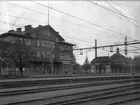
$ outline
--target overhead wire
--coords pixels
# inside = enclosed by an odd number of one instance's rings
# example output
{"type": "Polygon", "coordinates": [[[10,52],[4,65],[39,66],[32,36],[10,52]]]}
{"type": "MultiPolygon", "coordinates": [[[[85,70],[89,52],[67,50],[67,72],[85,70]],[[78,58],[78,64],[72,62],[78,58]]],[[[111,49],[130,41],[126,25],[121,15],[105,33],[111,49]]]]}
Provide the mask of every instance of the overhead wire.
{"type": "Polygon", "coordinates": [[[106,30],[119,35],[124,36],[124,34],[120,33],[105,27],[99,25],[91,22],[78,17],[72,15],[59,10],[51,7],[48,7],[48,6],[37,2],[33,0],[29,0],[35,3],[45,7],[48,8],[52,9],[53,10],[66,15],[74,18],[78,20],[80,20],[84,22],[88,23],[92,25],[106,30]]]}
{"type": "Polygon", "coordinates": [[[84,40],[71,37],[64,36],[64,37],[77,40],[82,41],[89,43],[92,43],[93,45],[93,42],[86,41],[84,40]]]}
{"type": "MultiPolygon", "coordinates": [[[[35,12],[48,16],[48,14],[43,13],[29,8],[22,6],[9,2],[8,3],[21,7],[35,12]]],[[[57,17],[51,16],[55,18],[57,17]]],[[[70,23],[72,22],[66,21],[70,23]]],[[[48,7],[51,8],[52,10],[52,7],[48,7]]],[[[34,0],[30,0],[32,1],[34,0]]],[[[35,3],[37,3],[36,1],[35,3]]],[[[7,2],[7,1],[6,0],[6,2],[7,2]]],[[[26,18],[26,20],[27,20],[27,19],[26,18]]],[[[37,21],[36,20],[36,22],[37,22],[37,21]]],[[[117,32],[117,34],[118,34],[118,33],[117,32]]],[[[123,36],[124,36],[124,35],[123,34],[123,36]]]]}
{"type": "MultiPolygon", "coordinates": [[[[25,18],[23,18],[21,17],[8,14],[7,14],[0,12],[2,14],[7,15],[13,17],[22,19],[35,22],[42,23],[46,24],[44,22],[36,21],[37,20],[32,20],[25,18]]],[[[74,29],[66,28],[67,29],[73,30],[81,32],[85,32],[83,31],[82,31],[74,29]]],[[[57,27],[61,28],[63,27],[60,27],[60,25],[57,27]]],[[[86,32],[84,33],[88,33],[90,32],[86,32]]],[[[53,25],[56,26],[58,25],[53,25]]],[[[83,39],[82,41],[84,41],[83,39]]],[[[11,23],[11,25],[12,25],[12,24],[11,23]]],[[[70,37],[69,36],[69,38],[70,38],[70,37]]],[[[86,42],[87,42],[87,41],[86,40],[86,42]]],[[[90,41],[90,43],[91,43],[91,42],[90,41]]]]}
{"type": "MultiPolygon", "coordinates": [[[[89,43],[93,43],[85,40],[83,40],[71,37],[68,37],[66,38],[73,39],[86,42],[89,43]]],[[[0,23],[8,24],[9,25],[14,25],[12,23],[4,22],[3,23],[0,19],[0,23]]],[[[14,26],[18,27],[20,26],[15,24],[14,26]]],[[[10,30],[5,30],[5,31],[9,31],[10,30]]],[[[24,27],[23,25],[22,27],[24,27]]],[[[65,35],[64,37],[66,37],[65,35]]],[[[4,32],[4,31],[3,31],[3,32],[4,32]]]]}
{"type": "MultiPolygon", "coordinates": [[[[4,22],[0,20],[0,23],[11,25],[14,25],[12,23],[6,22],[4,20],[4,22]]],[[[24,27],[24,26],[16,24],[13,26],[20,27],[24,27]]]]}
{"type": "MultiPolygon", "coordinates": [[[[32,11],[43,15],[47,16],[49,15],[48,14],[34,10],[23,6],[12,3],[8,1],[6,1],[6,2],[19,7],[32,11]]],[[[91,29],[93,32],[93,29],[99,32],[102,32],[96,29],[85,26],[83,26],[83,25],[72,22],[69,21],[64,19],[59,18],[60,20],[64,21],[68,23],[76,25],[82,27],[89,29],[91,29]]],[[[59,19],[57,18],[59,17],[57,17],[50,15],[48,16],[50,16],[56,19],[59,19]]],[[[43,23],[45,22],[40,22],[35,20],[31,20],[37,22],[45,24],[43,23]]],[[[19,18],[19,17],[11,15],[8,16],[10,16],[19,18]]],[[[25,20],[29,20],[31,19],[21,18],[25,20]]],[[[105,33],[105,32],[104,31],[104,33],[105,33]]],[[[114,32],[114,34],[115,34],[115,33],[114,32]]],[[[112,35],[112,34],[111,33],[111,35],[112,35]]]]}
{"type": "Polygon", "coordinates": [[[130,15],[134,17],[138,20],[140,20],[136,18],[139,18],[133,14],[132,13],[128,11],[124,8],[119,5],[112,0],[111,0],[112,2],[123,10],[130,14],[130,15]]]}
{"type": "MultiPolygon", "coordinates": [[[[132,16],[136,18],[137,18],[137,17],[122,7],[117,4],[112,0],[111,0],[112,2],[123,10],[130,14],[132,16]]],[[[130,46],[131,47],[135,48],[139,48],[140,47],[130,46]]]]}
{"type": "MultiPolygon", "coordinates": [[[[65,37],[69,39],[74,39],[79,41],[82,41],[83,42],[84,41],[84,43],[93,43],[85,40],[74,38],[73,37],[65,37]]],[[[10,30],[0,29],[0,30],[4,30],[0,32],[5,32],[10,30]]],[[[6,23],[6,24],[8,24],[8,25],[13,25],[13,24],[6,23]]],[[[90,45],[92,46],[91,44],[88,44],[88,47],[90,45]]],[[[87,45],[87,44],[82,44],[82,45],[87,45]]],[[[15,26],[18,27],[17,25],[14,25],[15,26]]],[[[2,22],[2,23],[5,23],[5,22],[2,22]]],[[[0,21],[1,24],[1,21],[0,21]]],[[[81,43],[80,43],[81,44],[81,43]]]]}
{"type": "Polygon", "coordinates": [[[0,12],[0,15],[6,15],[11,17],[18,18],[29,21],[31,21],[39,23],[45,24],[45,22],[38,21],[27,18],[25,18],[21,17],[8,14],[0,12]]]}
{"type": "MultiPolygon", "coordinates": [[[[7,14],[0,12],[0,16],[1,14],[5,15],[16,18],[19,18],[25,20],[39,23],[46,24],[45,22],[38,21],[34,20],[21,17],[7,14]]],[[[92,32],[91,32],[80,30],[68,28],[66,28],[64,29],[68,29],[81,32],[88,33],[92,34],[92,32]]],[[[60,27],[60,25],[57,27],[61,28],[62,28],[64,27],[60,27]]],[[[56,27],[58,26],[53,24],[53,26],[57,26],[56,27]]],[[[93,34],[95,34],[94,32],[93,34]]]]}
{"type": "MultiPolygon", "coordinates": [[[[110,11],[116,14],[117,14],[121,15],[119,13],[108,8],[98,4],[99,3],[95,3],[90,0],[86,0],[93,4],[98,6],[102,8],[110,11]]],[[[128,18],[138,23],[140,23],[140,22],[136,20],[129,17],[128,18]]],[[[132,38],[128,36],[127,37],[133,40],[137,41],[137,40],[132,38]]],[[[125,35],[124,34],[124,36],[125,36],[125,35]]]]}
{"type": "Polygon", "coordinates": [[[128,17],[123,14],[116,8],[110,3],[106,0],[105,0],[107,4],[108,4],[114,9],[122,16],[127,19],[130,23],[137,27],[140,27],[136,25],[130,21],[128,17]]]}
{"type": "MultiPolygon", "coordinates": [[[[100,7],[113,13],[119,16],[122,16],[117,12],[112,10],[97,3],[92,2],[91,0],[86,0],[93,4],[100,7]]],[[[129,19],[134,21],[140,24],[140,21],[136,21],[138,20],[133,19],[130,17],[128,17],[129,19]]]]}

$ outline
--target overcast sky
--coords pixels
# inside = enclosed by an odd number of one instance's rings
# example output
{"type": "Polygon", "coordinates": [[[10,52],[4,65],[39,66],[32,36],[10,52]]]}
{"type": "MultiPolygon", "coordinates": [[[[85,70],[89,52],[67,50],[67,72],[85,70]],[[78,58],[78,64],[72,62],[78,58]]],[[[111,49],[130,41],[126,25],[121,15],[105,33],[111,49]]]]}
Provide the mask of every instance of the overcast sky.
{"type": "MultiPolygon", "coordinates": [[[[62,0],[64,1],[49,1],[49,6],[55,9],[62,11],[66,13],[98,25],[119,33],[123,34],[124,36],[117,34],[111,32],[104,29],[80,20],[74,18],[56,11],[49,9],[50,16],[49,17],[49,24],[57,31],[59,31],[60,35],[67,41],[73,43],[77,45],[77,48],[89,47],[94,46],[94,40],[97,39],[98,45],[107,45],[112,44],[116,42],[124,42],[124,37],[125,35],[134,39],[140,40],[140,34],[139,36],[140,30],[140,1],[108,1],[108,3],[105,1],[91,1],[94,2],[87,1],[66,1],[62,0]],[[113,11],[118,12],[118,15],[104,8],[97,6],[100,5],[105,7],[113,11]],[[99,4],[97,5],[93,4],[94,3],[95,3],[99,4]],[[127,17],[131,17],[131,20],[128,18],[127,17]]],[[[44,25],[48,24],[48,8],[35,3],[32,1],[9,1],[3,2],[5,1],[0,1],[0,33],[7,30],[16,29],[17,27],[15,26],[20,25],[22,28],[26,25],[31,24],[33,27],[37,27],[39,25],[44,25]],[[9,16],[8,15],[16,16],[22,18],[17,18],[9,16]],[[31,9],[39,12],[41,13],[34,12],[30,10],[31,9]],[[9,23],[14,25],[9,25],[5,23],[9,23]],[[30,8],[28,9],[24,9],[26,8],[30,8]],[[28,20],[23,20],[26,19],[28,20]]],[[[87,53],[90,62],[94,57],[94,50],[90,50],[92,51],[82,51],[85,53],[81,56],[79,51],[74,51],[75,56],[76,54],[77,62],[81,64],[84,62],[87,53]]],[[[110,50],[109,48],[105,48],[105,50],[101,49],[98,49],[98,56],[110,56],[116,52],[112,53],[108,52],[110,50]]],[[[48,1],[35,1],[42,4],[48,6],[48,1]]],[[[128,57],[129,56],[133,57],[135,55],[139,55],[139,53],[128,53],[128,57]]],[[[137,49],[132,47],[128,47],[128,51],[130,49],[137,49]]],[[[120,50],[124,50],[124,47],[120,47],[119,46],[120,50]]],[[[128,38],[128,41],[132,41],[132,39],[128,38]]],[[[136,47],[140,47],[138,45],[132,45],[136,47]]],[[[113,50],[115,51],[116,49],[114,46],[113,50]]],[[[124,55],[124,51],[120,53],[124,55]]]]}

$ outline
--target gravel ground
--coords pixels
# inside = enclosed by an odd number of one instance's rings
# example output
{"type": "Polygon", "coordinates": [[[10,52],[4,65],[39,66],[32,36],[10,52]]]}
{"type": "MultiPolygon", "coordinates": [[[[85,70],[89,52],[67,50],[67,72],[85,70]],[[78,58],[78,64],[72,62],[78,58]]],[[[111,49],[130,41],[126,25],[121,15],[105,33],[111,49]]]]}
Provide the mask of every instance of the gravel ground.
{"type": "Polygon", "coordinates": [[[140,105],[140,99],[131,101],[125,103],[119,104],[117,105],[140,105]]]}

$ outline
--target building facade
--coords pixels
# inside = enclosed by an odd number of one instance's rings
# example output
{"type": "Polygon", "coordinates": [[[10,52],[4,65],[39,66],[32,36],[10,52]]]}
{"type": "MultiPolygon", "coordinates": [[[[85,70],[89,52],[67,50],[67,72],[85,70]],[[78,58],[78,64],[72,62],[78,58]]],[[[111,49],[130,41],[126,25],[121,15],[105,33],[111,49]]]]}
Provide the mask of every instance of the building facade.
{"type": "Polygon", "coordinates": [[[31,48],[29,50],[35,53],[35,57],[33,59],[30,63],[28,67],[25,68],[24,73],[27,74],[68,74],[73,72],[72,66],[74,58],[73,57],[73,48],[74,44],[67,42],[60,36],[58,32],[57,32],[49,25],[41,26],[40,24],[38,27],[34,28],[30,25],[26,25],[28,26],[25,26],[25,31],[22,31],[22,29],[18,27],[16,31],[12,30],[11,30],[8,32],[1,35],[0,38],[4,40],[5,41],[9,41],[13,42],[20,41],[20,43],[24,43],[31,48]]]}
{"type": "Polygon", "coordinates": [[[95,59],[91,61],[91,69],[92,73],[101,74],[110,73],[111,71],[111,64],[110,66],[111,60],[109,56],[101,56],[103,57],[98,57],[95,59]]]}
{"type": "Polygon", "coordinates": [[[111,69],[112,73],[130,73],[131,71],[130,70],[130,66],[128,61],[126,57],[121,54],[120,55],[119,48],[117,48],[116,51],[116,53],[111,56],[111,69]]]}

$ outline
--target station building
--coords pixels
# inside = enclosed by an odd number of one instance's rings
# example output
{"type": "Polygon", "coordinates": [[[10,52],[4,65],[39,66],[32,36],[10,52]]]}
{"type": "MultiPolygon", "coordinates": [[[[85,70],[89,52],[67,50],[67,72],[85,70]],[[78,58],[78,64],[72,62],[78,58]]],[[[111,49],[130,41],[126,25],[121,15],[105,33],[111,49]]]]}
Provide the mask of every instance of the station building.
{"type": "Polygon", "coordinates": [[[100,74],[113,73],[129,73],[131,72],[130,68],[131,70],[130,64],[127,59],[126,57],[121,54],[120,55],[119,48],[117,48],[116,51],[116,53],[109,57],[110,56],[105,56],[97,57],[96,61],[94,58],[91,62],[91,71],[94,73],[100,74]]]}
{"type": "MultiPolygon", "coordinates": [[[[28,75],[33,74],[68,74],[73,72],[72,65],[74,60],[73,53],[73,46],[76,46],[73,44],[65,41],[65,39],[60,36],[59,32],[57,32],[49,25],[44,25],[46,26],[39,25],[39,26],[34,28],[30,25],[26,25],[28,26],[25,26],[25,30],[23,32],[21,28],[17,28],[17,30],[10,30],[9,32],[1,34],[0,36],[0,40],[1,39],[5,41],[9,41],[13,42],[20,41],[20,43],[24,43],[30,47],[30,51],[34,52],[36,56],[33,59],[30,63],[28,67],[25,68],[24,73],[28,75]]],[[[11,70],[9,67],[8,69],[11,70]]],[[[9,70],[5,70],[7,71],[9,70]]],[[[4,73],[4,70],[3,71],[4,73]]]]}

